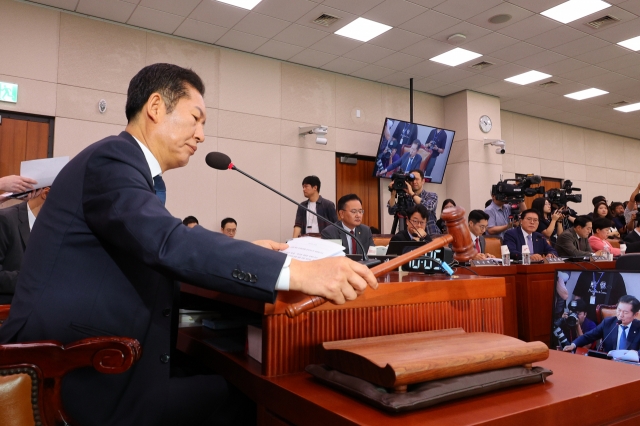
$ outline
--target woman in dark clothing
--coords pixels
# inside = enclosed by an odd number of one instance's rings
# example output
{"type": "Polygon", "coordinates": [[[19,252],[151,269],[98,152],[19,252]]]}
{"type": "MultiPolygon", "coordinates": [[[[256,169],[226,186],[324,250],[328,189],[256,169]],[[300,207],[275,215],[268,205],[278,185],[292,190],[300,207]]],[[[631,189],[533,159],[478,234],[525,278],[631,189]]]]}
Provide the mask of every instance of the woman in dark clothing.
{"type": "MultiPolygon", "coordinates": [[[[436,224],[441,231],[442,234],[446,234],[448,233],[445,221],[441,218],[436,221],[436,224]]],[[[442,204],[441,211],[441,215],[443,210],[447,208],[456,206],[456,204],[454,200],[450,199],[445,199],[442,204]]]]}
{"type": "Polygon", "coordinates": [[[548,199],[542,197],[533,200],[532,204],[532,208],[538,212],[540,219],[537,232],[543,234],[545,238],[549,239],[552,246],[554,246],[558,235],[563,232],[563,227],[562,223],[563,215],[557,210],[551,214],[551,205],[548,199]]]}

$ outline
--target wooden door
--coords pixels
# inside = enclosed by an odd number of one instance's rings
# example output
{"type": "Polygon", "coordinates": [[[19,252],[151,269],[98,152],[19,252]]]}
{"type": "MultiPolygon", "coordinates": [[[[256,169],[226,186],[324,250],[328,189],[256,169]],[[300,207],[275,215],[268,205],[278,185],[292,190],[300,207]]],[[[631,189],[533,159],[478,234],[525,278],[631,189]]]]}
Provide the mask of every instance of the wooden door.
{"type": "Polygon", "coordinates": [[[339,198],[347,194],[354,193],[359,196],[363,203],[363,208],[365,212],[363,216],[363,224],[380,229],[379,190],[379,179],[373,176],[373,171],[375,163],[375,159],[366,157],[357,157],[357,164],[345,164],[340,162],[340,157],[345,154],[337,154],[336,161],[336,208],[339,198]]]}
{"type": "Polygon", "coordinates": [[[21,161],[51,157],[52,153],[53,129],[53,119],[46,117],[38,117],[12,113],[0,112],[0,176],[15,175],[20,174],[20,165],[21,161]]]}
{"type": "MultiPolygon", "coordinates": [[[[540,186],[544,186],[546,192],[550,190],[554,188],[559,189],[562,187],[562,179],[550,178],[542,177],[542,180],[540,184],[535,184],[531,185],[532,188],[536,188],[540,186]]],[[[531,208],[533,200],[537,198],[543,197],[545,195],[539,194],[532,197],[525,197],[525,202],[527,209],[531,208]]]]}

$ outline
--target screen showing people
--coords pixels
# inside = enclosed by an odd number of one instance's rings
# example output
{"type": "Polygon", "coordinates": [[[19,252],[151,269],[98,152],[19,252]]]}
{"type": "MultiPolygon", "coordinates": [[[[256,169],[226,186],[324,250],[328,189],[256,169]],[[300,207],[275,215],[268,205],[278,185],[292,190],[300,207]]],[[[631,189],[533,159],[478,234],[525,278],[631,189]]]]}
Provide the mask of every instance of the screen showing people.
{"type": "Polygon", "coordinates": [[[374,177],[392,177],[394,173],[408,173],[412,170],[419,169],[423,171],[425,176],[425,182],[442,183],[448,158],[455,132],[449,130],[387,118],[384,124],[377,154],[376,165],[374,169],[374,177]]]}
{"type": "Polygon", "coordinates": [[[632,349],[637,351],[640,343],[640,324],[638,311],[640,304],[637,300],[640,295],[640,272],[608,271],[597,270],[581,271],[561,271],[556,272],[556,283],[554,293],[551,346],[567,350],[572,350],[579,347],[607,352],[618,349],[632,349]],[[598,306],[602,307],[598,314],[598,306]]]}

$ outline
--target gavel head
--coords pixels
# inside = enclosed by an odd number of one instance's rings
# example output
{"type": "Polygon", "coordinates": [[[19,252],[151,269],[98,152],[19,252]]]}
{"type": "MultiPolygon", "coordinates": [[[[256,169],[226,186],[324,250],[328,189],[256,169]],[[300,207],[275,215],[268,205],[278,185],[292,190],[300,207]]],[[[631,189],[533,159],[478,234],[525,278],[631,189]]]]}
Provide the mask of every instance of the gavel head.
{"type": "Polygon", "coordinates": [[[457,205],[443,210],[441,218],[442,217],[446,224],[448,232],[453,238],[454,259],[460,262],[466,262],[476,255],[477,251],[475,250],[465,216],[465,210],[457,205]]]}

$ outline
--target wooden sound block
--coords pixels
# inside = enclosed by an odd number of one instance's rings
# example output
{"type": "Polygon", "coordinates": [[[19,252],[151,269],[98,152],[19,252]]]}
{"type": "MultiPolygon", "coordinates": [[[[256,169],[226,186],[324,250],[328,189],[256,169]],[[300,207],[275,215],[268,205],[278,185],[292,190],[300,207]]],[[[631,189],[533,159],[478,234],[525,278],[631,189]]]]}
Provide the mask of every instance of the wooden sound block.
{"type": "Polygon", "coordinates": [[[406,385],[439,379],[516,366],[531,368],[531,363],[548,359],[548,347],[542,342],[525,342],[505,335],[481,332],[465,333],[462,328],[402,334],[322,343],[326,353],[327,365],[340,372],[354,376],[383,387],[393,389],[397,392],[406,392],[406,385]]]}

